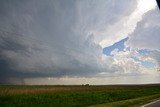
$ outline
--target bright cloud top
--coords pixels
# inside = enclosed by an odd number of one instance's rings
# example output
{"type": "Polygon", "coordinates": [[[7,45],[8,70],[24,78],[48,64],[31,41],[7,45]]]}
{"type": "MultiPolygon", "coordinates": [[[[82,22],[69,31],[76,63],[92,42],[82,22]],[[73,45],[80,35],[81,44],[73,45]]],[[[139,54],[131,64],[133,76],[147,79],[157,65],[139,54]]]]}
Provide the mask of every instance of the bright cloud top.
{"type": "Polygon", "coordinates": [[[155,8],[157,5],[156,0],[152,0],[148,1],[149,0],[139,0],[138,3],[138,7],[137,5],[138,10],[142,12],[143,13],[144,13],[155,8]]]}
{"type": "Polygon", "coordinates": [[[99,44],[103,47],[109,46],[109,45],[114,43],[120,40],[125,38],[126,37],[134,31],[138,22],[142,20],[142,16],[147,12],[151,10],[156,8],[157,4],[156,5],[156,0],[149,0],[151,1],[145,0],[137,0],[137,5],[134,11],[128,16],[126,16],[120,19],[119,22],[115,23],[115,24],[110,26],[109,29],[107,27],[104,31],[100,32],[96,32],[96,35],[101,35],[103,37],[99,44]],[[110,34],[111,35],[113,36],[109,38],[105,36],[110,34]],[[112,31],[112,29],[117,31],[116,32],[112,31]],[[109,42],[108,39],[111,39],[109,42]]]}

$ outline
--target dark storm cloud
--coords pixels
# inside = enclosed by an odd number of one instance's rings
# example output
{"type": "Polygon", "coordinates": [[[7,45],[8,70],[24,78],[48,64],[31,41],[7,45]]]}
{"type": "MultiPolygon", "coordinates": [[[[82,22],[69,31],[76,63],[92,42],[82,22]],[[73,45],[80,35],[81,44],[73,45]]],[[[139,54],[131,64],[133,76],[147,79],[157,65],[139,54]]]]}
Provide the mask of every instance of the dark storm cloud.
{"type": "MultiPolygon", "coordinates": [[[[93,30],[99,29],[104,26],[115,23],[120,19],[125,16],[130,14],[133,10],[137,3],[133,0],[131,2],[127,0],[123,3],[122,0],[118,2],[115,0],[102,0],[98,1],[90,0],[86,1],[66,0],[13,0],[1,0],[0,3],[0,83],[14,83],[14,77],[23,82],[23,78],[40,77],[46,77],[50,76],[55,77],[66,76],[91,76],[101,72],[114,72],[115,64],[112,69],[109,65],[112,61],[105,62],[106,66],[101,62],[102,52],[102,48],[99,44],[94,42],[94,36],[92,33],[93,30]],[[126,9],[128,4],[131,8],[126,9]],[[119,5],[119,2],[122,3],[122,5],[119,5]],[[108,12],[104,11],[107,10],[108,12]]],[[[117,65],[116,69],[119,67],[117,65]]]]}
{"type": "Polygon", "coordinates": [[[16,77],[20,78],[29,77],[34,77],[53,76],[57,77],[65,75],[72,75],[87,74],[87,70],[93,72],[91,65],[80,63],[77,59],[73,58],[78,54],[82,56],[87,55],[88,57],[93,53],[87,53],[88,49],[84,50],[80,48],[86,48],[85,44],[86,45],[91,45],[87,43],[83,43],[79,46],[77,42],[81,42],[80,38],[74,37],[72,33],[71,28],[74,24],[75,19],[74,4],[75,2],[71,1],[67,2],[61,1],[62,2],[56,1],[52,2],[52,1],[45,2],[41,1],[36,2],[34,1],[1,1],[1,5],[0,32],[1,30],[0,46],[1,54],[0,52],[1,60],[0,58],[1,66],[1,79],[6,80],[11,77],[16,77]],[[76,43],[73,41],[77,39],[76,43]],[[78,72],[80,68],[81,72],[78,72]],[[74,54],[75,56],[71,55],[74,54]]]}

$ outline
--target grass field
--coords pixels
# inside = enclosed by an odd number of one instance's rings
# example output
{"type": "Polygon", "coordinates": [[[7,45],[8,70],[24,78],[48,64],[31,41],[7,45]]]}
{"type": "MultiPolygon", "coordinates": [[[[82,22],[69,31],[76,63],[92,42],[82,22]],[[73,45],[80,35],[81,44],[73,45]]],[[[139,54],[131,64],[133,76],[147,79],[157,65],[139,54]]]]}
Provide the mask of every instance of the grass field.
{"type": "Polygon", "coordinates": [[[160,85],[119,85],[99,86],[46,86],[23,86],[5,85],[1,85],[0,88],[0,107],[84,107],[88,106],[99,107],[106,107],[104,106],[113,107],[129,107],[127,106],[142,104],[149,101],[150,100],[155,99],[160,97],[160,85]]]}

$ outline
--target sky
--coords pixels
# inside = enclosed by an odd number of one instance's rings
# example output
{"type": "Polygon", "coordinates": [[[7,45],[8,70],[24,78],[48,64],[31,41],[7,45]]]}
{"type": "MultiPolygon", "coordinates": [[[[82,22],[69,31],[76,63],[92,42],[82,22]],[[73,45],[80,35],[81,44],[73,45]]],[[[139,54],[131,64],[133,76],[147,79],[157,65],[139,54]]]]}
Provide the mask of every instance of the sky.
{"type": "Polygon", "coordinates": [[[155,0],[66,0],[42,0],[0,0],[0,84],[16,84],[39,85],[63,85],[70,85],[91,84],[96,85],[119,84],[139,84],[160,83],[160,26],[160,11],[155,0]]]}

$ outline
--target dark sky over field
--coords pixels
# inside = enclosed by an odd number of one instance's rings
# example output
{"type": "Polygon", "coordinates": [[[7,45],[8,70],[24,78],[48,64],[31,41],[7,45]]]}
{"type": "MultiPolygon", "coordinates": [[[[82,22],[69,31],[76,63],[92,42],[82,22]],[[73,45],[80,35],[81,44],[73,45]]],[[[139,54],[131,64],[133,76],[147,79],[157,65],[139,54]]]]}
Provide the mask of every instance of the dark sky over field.
{"type": "Polygon", "coordinates": [[[159,83],[160,81],[159,67],[160,63],[160,12],[157,5],[156,0],[44,0],[0,0],[0,83],[5,84],[5,83],[14,84],[80,84],[84,83],[97,84],[135,83],[159,83]]]}

